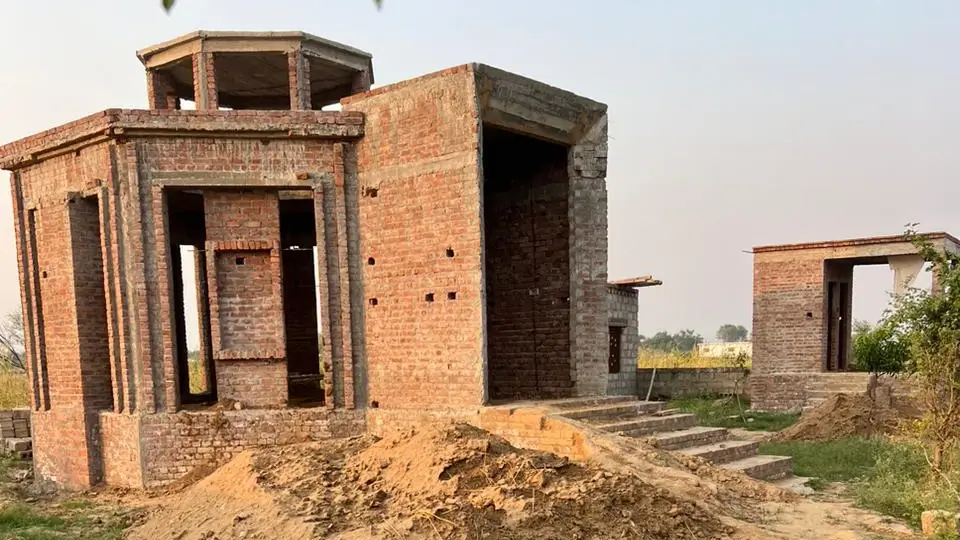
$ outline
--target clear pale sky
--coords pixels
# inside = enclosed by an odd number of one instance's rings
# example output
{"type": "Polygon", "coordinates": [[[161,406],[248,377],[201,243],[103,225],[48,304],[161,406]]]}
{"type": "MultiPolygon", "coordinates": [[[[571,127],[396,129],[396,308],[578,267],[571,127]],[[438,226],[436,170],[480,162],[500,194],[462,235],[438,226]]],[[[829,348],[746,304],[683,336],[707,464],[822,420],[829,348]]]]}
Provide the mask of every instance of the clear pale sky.
{"type": "MultiPolygon", "coordinates": [[[[378,86],[476,60],[523,74],[609,104],[610,121],[609,200],[610,278],[652,273],[665,282],[661,288],[640,290],[641,333],[692,328],[711,338],[721,323],[751,324],[751,246],[899,233],[907,222],[919,221],[922,229],[960,232],[960,1],[629,1],[599,0],[588,4],[566,0],[387,0],[379,13],[370,0],[181,0],[169,16],[156,0],[9,0],[4,3],[0,50],[0,142],[8,142],[109,107],[145,108],[145,77],[134,50],[195,30],[302,30],[371,51],[378,86]]],[[[20,308],[9,191],[0,188],[0,311],[20,308]]],[[[857,318],[876,319],[886,302],[893,275],[886,267],[873,267],[856,273],[854,309],[857,318]]]]}

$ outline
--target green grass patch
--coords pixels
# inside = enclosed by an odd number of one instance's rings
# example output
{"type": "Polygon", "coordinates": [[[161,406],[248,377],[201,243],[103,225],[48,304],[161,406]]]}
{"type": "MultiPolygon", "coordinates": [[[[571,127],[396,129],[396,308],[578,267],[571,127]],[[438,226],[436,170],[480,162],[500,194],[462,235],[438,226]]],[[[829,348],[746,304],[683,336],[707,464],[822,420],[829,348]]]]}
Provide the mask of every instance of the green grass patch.
{"type": "Polygon", "coordinates": [[[799,414],[787,413],[772,413],[749,411],[750,403],[748,399],[741,397],[738,404],[736,397],[696,396],[673,399],[667,403],[666,408],[674,408],[697,416],[700,425],[712,427],[739,428],[754,431],[779,431],[796,423],[799,418],[799,414]]]}
{"type": "MultiPolygon", "coordinates": [[[[15,504],[0,509],[0,538],[20,540],[120,540],[126,524],[120,520],[111,519],[107,521],[91,515],[79,514],[57,514],[22,504],[15,504]]],[[[72,504],[73,510],[93,510],[93,504],[80,505],[72,504]]]]}
{"type": "Polygon", "coordinates": [[[789,456],[794,457],[794,472],[797,476],[817,478],[826,482],[849,482],[863,477],[868,474],[876,464],[878,458],[893,445],[884,439],[847,438],[836,440],[817,442],[794,441],[765,443],[760,446],[760,453],[767,454],[789,456]]]}

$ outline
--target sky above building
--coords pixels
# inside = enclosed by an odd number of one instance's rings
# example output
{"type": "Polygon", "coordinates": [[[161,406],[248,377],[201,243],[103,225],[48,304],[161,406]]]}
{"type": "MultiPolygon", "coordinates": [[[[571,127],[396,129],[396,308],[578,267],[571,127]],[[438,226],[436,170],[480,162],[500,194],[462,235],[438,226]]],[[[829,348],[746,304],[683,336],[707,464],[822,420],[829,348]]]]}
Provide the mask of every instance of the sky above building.
{"type": "MultiPolygon", "coordinates": [[[[373,53],[376,87],[467,62],[484,62],[609,104],[609,271],[611,279],[653,273],[664,285],[640,290],[640,333],[691,328],[710,338],[721,323],[751,325],[752,246],[900,233],[907,222],[920,222],[920,229],[960,233],[960,72],[960,3],[952,1],[676,1],[608,0],[587,4],[565,0],[500,0],[468,1],[385,0],[381,12],[368,0],[181,0],[169,15],[156,0],[15,0],[6,3],[0,35],[0,142],[5,143],[106,108],[146,108],[145,76],[134,51],[194,30],[303,30],[373,53]]],[[[0,312],[19,309],[18,281],[9,190],[0,190],[0,312]]],[[[874,321],[883,309],[894,278],[886,266],[857,270],[854,287],[854,316],[874,321]]]]}

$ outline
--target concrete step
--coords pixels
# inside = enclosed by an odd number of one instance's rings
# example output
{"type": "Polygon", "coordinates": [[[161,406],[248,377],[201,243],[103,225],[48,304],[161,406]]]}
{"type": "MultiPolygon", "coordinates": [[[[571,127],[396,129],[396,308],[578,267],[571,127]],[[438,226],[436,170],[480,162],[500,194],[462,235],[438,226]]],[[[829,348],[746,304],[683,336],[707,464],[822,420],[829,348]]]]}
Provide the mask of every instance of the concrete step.
{"type": "Polygon", "coordinates": [[[728,440],[720,442],[699,446],[682,449],[678,452],[686,455],[699,457],[716,464],[721,464],[736,461],[757,455],[757,450],[759,446],[759,442],[755,441],[740,441],[728,440]]]}
{"type": "Polygon", "coordinates": [[[637,402],[637,396],[595,396],[591,397],[585,397],[569,398],[557,400],[552,400],[546,403],[551,407],[560,410],[565,410],[582,409],[623,403],[628,402],[637,402]]]}
{"type": "Polygon", "coordinates": [[[770,481],[783,478],[792,474],[793,468],[793,462],[792,457],[766,455],[757,455],[745,458],[721,464],[718,466],[729,470],[740,471],[756,479],[770,481]]]}
{"type": "Polygon", "coordinates": [[[657,413],[663,406],[663,402],[628,401],[626,402],[609,404],[576,409],[564,410],[559,414],[569,419],[582,421],[590,423],[609,423],[615,420],[633,418],[645,414],[657,413]]]}
{"type": "Polygon", "coordinates": [[[712,444],[726,440],[728,436],[728,432],[726,428],[719,428],[699,426],[695,426],[690,428],[681,430],[654,434],[650,438],[652,445],[659,449],[671,451],[697,446],[712,444]]]}
{"type": "Polygon", "coordinates": [[[634,437],[640,437],[660,432],[683,430],[695,426],[697,422],[696,416],[692,414],[677,414],[668,416],[656,416],[640,417],[634,420],[622,421],[606,424],[601,424],[597,426],[601,430],[609,432],[618,433],[634,437]]]}

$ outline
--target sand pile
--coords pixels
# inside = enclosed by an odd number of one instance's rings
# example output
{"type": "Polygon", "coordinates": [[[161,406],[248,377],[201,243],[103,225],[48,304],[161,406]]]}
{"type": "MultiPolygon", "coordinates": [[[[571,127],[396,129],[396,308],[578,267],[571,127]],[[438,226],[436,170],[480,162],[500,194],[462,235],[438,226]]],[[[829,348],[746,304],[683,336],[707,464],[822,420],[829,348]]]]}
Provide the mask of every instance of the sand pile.
{"type": "Polygon", "coordinates": [[[704,504],[648,483],[635,473],[616,472],[593,465],[572,464],[554,455],[517,449],[498,437],[469,425],[446,425],[376,440],[369,437],[297,445],[246,453],[187,490],[131,533],[130,539],[176,538],[180,540],[320,538],[359,539],[387,538],[510,539],[568,538],[706,539],[727,537],[733,530],[704,504]]]}
{"type": "Polygon", "coordinates": [[[899,424],[900,413],[897,409],[879,407],[865,394],[836,394],[816,407],[805,412],[797,423],[773,436],[771,440],[780,441],[794,440],[811,441],[820,441],[859,436],[866,437],[897,432],[899,424]]]}

